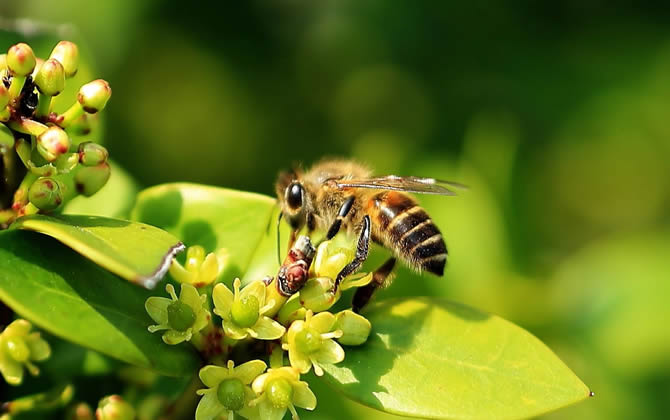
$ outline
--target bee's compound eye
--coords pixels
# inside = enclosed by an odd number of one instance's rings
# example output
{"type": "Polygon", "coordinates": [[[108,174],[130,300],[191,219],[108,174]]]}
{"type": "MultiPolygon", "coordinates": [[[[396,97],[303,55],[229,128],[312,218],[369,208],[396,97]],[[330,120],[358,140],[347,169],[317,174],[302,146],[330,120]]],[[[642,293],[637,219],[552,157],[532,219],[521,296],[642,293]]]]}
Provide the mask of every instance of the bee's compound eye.
{"type": "Polygon", "coordinates": [[[286,197],[287,203],[292,209],[296,210],[302,207],[303,201],[303,188],[301,184],[297,183],[293,183],[287,188],[286,197]]]}

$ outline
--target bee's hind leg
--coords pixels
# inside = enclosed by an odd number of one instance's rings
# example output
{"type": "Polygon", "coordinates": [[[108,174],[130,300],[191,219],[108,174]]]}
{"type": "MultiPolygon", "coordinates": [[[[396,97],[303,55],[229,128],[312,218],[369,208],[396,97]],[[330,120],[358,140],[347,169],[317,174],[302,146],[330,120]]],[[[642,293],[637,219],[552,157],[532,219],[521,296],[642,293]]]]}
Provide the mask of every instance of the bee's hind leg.
{"type": "Polygon", "coordinates": [[[352,302],[352,308],[354,312],[359,313],[368,303],[376,290],[385,286],[390,275],[394,267],[396,259],[391,256],[384,264],[374,271],[372,280],[368,285],[358,288],[355,293],[352,302]]]}
{"type": "Polygon", "coordinates": [[[337,290],[341,281],[347,276],[356,272],[367,258],[368,257],[371,234],[371,223],[369,215],[365,215],[363,219],[363,224],[358,241],[355,257],[351,262],[344,266],[337,276],[335,280],[334,290],[337,290]]]}

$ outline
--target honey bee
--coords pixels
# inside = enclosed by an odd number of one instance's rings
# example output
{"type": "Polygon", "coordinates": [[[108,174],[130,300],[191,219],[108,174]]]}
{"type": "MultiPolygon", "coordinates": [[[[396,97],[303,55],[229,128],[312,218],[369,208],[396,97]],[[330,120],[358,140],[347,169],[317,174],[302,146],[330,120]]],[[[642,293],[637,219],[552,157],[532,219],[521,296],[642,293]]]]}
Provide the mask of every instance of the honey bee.
{"type": "Polygon", "coordinates": [[[418,271],[424,270],[439,276],[443,275],[447,257],[447,247],[440,231],[428,214],[408,193],[455,195],[445,185],[461,188],[460,184],[428,178],[389,176],[373,177],[371,171],[361,164],[348,160],[324,160],[307,171],[297,170],[281,173],[276,184],[276,192],[281,207],[280,220],[283,216],[292,228],[292,242],[297,232],[306,227],[308,236],[315,231],[326,231],[326,239],[331,239],[343,228],[359,237],[355,258],[342,269],[334,281],[337,288],[342,279],[358,270],[368,255],[370,239],[390,250],[395,255],[375,271],[371,285],[358,289],[354,299],[354,309],[359,310],[367,303],[376,289],[382,286],[392,271],[396,257],[418,271]]]}

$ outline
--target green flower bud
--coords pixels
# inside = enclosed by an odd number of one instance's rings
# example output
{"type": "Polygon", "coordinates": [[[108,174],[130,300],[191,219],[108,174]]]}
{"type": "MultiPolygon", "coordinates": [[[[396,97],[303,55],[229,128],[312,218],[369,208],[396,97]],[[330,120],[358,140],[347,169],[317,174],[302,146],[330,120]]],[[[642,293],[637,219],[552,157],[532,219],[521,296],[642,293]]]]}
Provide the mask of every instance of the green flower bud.
{"type": "Polygon", "coordinates": [[[64,90],[65,84],[65,73],[62,65],[57,59],[49,59],[42,65],[36,75],[34,82],[40,92],[45,95],[50,96],[56,96],[64,90]]]}
{"type": "Polygon", "coordinates": [[[96,420],[133,420],[135,417],[135,410],[118,395],[111,395],[100,400],[96,413],[96,420]]]}
{"type": "Polygon", "coordinates": [[[97,79],[82,86],[79,91],[77,98],[85,112],[93,114],[98,112],[104,108],[112,93],[111,88],[105,80],[97,79]]]}
{"type": "Polygon", "coordinates": [[[260,304],[256,296],[251,295],[235,300],[231,309],[231,315],[233,320],[239,327],[246,328],[251,327],[255,325],[260,315],[259,312],[260,304]]]}
{"type": "Polygon", "coordinates": [[[188,248],[187,250],[185,267],[189,272],[197,271],[200,267],[205,259],[206,255],[206,252],[203,246],[195,245],[188,248]]]}
{"type": "Polygon", "coordinates": [[[41,177],[34,182],[30,187],[28,194],[29,201],[36,207],[44,211],[51,211],[56,209],[63,203],[63,192],[61,186],[55,179],[47,177],[41,177]]]}
{"type": "Polygon", "coordinates": [[[343,335],[338,340],[341,344],[354,346],[364,344],[367,340],[371,330],[371,323],[364,317],[350,310],[345,310],[335,315],[336,320],[334,329],[342,331],[343,335]]]}
{"type": "Polygon", "coordinates": [[[94,166],[98,165],[107,161],[109,155],[106,148],[98,144],[91,142],[84,142],[79,144],[78,153],[79,151],[79,161],[85,166],[94,166]]]}
{"type": "Polygon", "coordinates": [[[84,402],[80,402],[70,407],[67,411],[65,416],[66,420],[92,420],[94,419],[92,410],[88,404],[84,402]]]}
{"type": "Polygon", "coordinates": [[[335,283],[334,279],[329,277],[316,277],[308,280],[300,292],[300,302],[302,306],[315,312],[321,312],[327,310],[338,301],[341,294],[339,289],[334,293],[332,291],[335,283]]]}
{"type": "Polygon", "coordinates": [[[8,150],[14,148],[15,141],[14,136],[10,129],[5,126],[4,124],[0,124],[0,151],[8,150]]]}
{"type": "Polygon", "coordinates": [[[192,327],[195,322],[196,318],[194,311],[190,306],[178,300],[172,303],[167,307],[168,321],[168,325],[173,329],[182,332],[186,331],[188,328],[192,327]]]}
{"type": "Polygon", "coordinates": [[[273,407],[279,409],[288,407],[291,403],[293,398],[293,388],[287,379],[279,377],[269,381],[265,388],[265,392],[269,401],[273,407]]]}
{"type": "Polygon", "coordinates": [[[105,162],[95,166],[82,166],[77,172],[75,176],[75,182],[77,191],[81,194],[88,197],[91,196],[101,189],[106,183],[110,177],[111,171],[109,164],[105,162]]]}
{"type": "Polygon", "coordinates": [[[240,379],[234,377],[225,379],[217,386],[217,397],[219,401],[227,410],[234,411],[238,411],[244,407],[245,403],[245,386],[240,379]]]}
{"type": "Polygon", "coordinates": [[[56,126],[51,126],[37,137],[37,150],[43,158],[49,162],[53,162],[62,154],[67,152],[71,144],[71,140],[64,130],[56,126]]]}
{"type": "Polygon", "coordinates": [[[32,73],[36,64],[36,57],[31,47],[24,43],[19,43],[12,46],[8,51],[6,60],[7,62],[7,66],[13,76],[24,77],[32,73]]]}
{"type": "Polygon", "coordinates": [[[0,109],[4,109],[8,104],[10,100],[9,91],[5,88],[4,84],[0,83],[0,109]]]}
{"type": "Polygon", "coordinates": [[[66,415],[67,420],[94,420],[93,412],[89,405],[84,402],[80,402],[69,409],[66,415]]]}
{"type": "Polygon", "coordinates": [[[77,73],[79,61],[79,53],[77,45],[69,41],[60,41],[51,52],[50,59],[56,59],[62,64],[67,78],[73,77],[77,73]]]}

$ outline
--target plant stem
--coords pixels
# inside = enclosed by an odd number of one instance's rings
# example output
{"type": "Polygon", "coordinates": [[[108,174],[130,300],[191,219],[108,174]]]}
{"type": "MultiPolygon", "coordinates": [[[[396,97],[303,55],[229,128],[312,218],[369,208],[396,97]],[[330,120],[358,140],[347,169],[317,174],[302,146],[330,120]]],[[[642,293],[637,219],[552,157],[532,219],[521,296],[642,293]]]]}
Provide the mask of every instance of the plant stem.
{"type": "Polygon", "coordinates": [[[62,119],[59,123],[59,127],[66,128],[71,124],[78,118],[84,114],[84,110],[79,102],[75,102],[66,112],[61,115],[62,119]]]}
{"type": "Polygon", "coordinates": [[[28,134],[34,136],[38,136],[48,129],[47,126],[34,120],[22,117],[19,117],[19,120],[10,120],[7,125],[12,129],[21,133],[28,134]]]}
{"type": "Polygon", "coordinates": [[[10,86],[8,90],[9,97],[11,102],[12,101],[19,97],[24,85],[27,78],[26,76],[21,76],[13,75],[10,86]]]}
{"type": "Polygon", "coordinates": [[[44,95],[46,94],[39,93],[38,106],[36,112],[36,117],[41,119],[44,118],[48,115],[51,108],[52,96],[44,95]]]}

